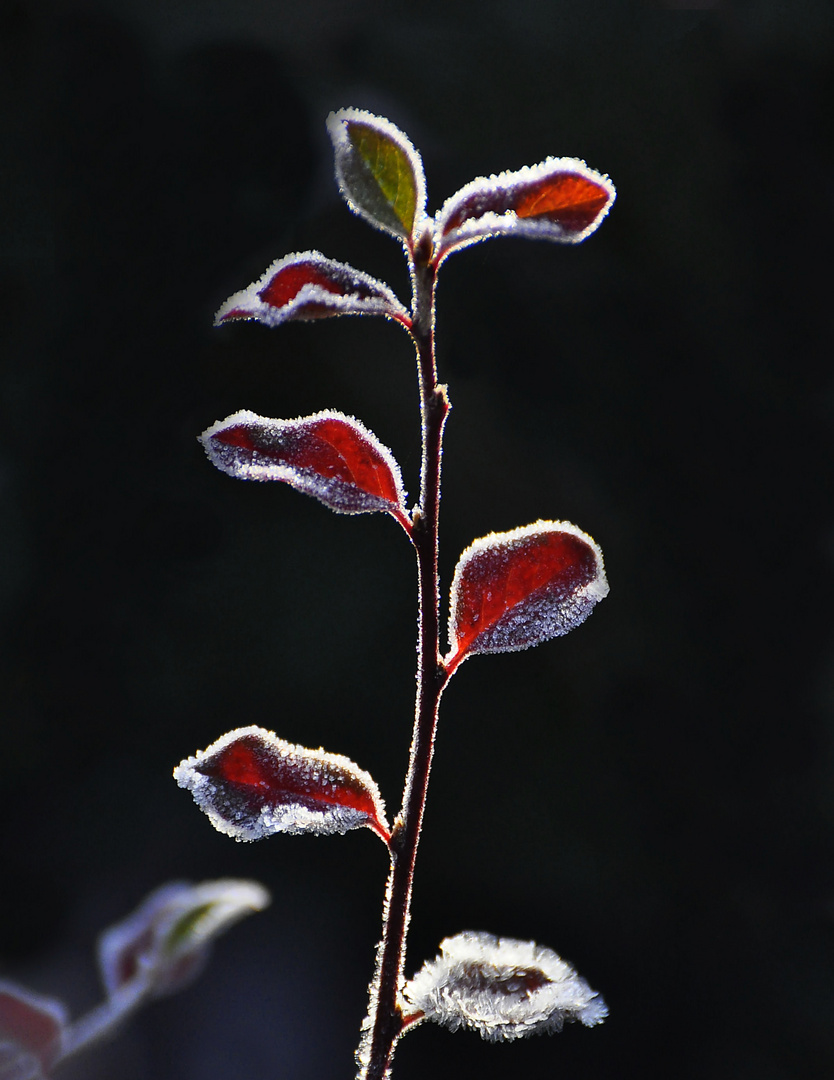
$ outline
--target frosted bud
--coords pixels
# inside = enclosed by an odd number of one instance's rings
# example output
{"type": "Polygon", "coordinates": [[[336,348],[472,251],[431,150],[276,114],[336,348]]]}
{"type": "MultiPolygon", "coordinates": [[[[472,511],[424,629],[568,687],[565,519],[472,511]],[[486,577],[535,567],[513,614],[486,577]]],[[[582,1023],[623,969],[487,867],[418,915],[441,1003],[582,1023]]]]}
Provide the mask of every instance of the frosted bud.
{"type": "Polygon", "coordinates": [[[462,1027],[476,1031],[487,1041],[509,1041],[533,1034],[560,1031],[565,1022],[578,1020],[588,1027],[602,1022],[608,1011],[603,999],[556,953],[535,943],[497,937],[483,932],[466,931],[442,941],[439,956],[425,964],[404,989],[405,1002],[415,1011],[414,1022],[427,1018],[454,1031],[462,1027]]]}

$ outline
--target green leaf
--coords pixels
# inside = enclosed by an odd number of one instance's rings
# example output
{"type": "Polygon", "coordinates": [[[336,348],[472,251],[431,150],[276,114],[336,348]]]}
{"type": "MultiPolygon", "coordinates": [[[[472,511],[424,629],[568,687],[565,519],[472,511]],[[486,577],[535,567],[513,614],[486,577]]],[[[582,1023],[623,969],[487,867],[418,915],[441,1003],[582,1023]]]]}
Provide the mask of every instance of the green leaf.
{"type": "Polygon", "coordinates": [[[403,150],[379,131],[369,125],[357,123],[347,123],[348,137],[363,159],[382,194],[393,210],[398,220],[410,236],[413,227],[416,207],[416,183],[408,158],[403,150]]]}
{"type": "Polygon", "coordinates": [[[412,244],[425,213],[425,181],[420,157],[406,136],[387,120],[359,110],[344,109],[328,117],[328,130],[334,145],[336,172],[341,191],[352,210],[374,225],[412,244]]]}
{"type": "Polygon", "coordinates": [[[212,901],[203,903],[179,917],[169,929],[164,944],[164,951],[169,954],[175,954],[187,948],[193,939],[200,936],[201,924],[212,913],[216,906],[216,902],[212,901]]]}

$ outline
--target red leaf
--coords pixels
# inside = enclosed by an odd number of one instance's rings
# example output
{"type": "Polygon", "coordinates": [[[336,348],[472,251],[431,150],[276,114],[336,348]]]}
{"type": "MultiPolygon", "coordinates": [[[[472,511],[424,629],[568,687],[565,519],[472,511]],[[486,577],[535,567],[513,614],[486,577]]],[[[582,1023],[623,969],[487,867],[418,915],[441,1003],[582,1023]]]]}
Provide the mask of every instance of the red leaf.
{"type": "Polygon", "coordinates": [[[569,523],[540,521],[526,527],[476,540],[462,555],[456,568],[451,593],[450,634],[452,648],[447,663],[452,671],[467,655],[520,650],[566,633],[585,620],[596,603],[607,595],[608,588],[600,549],[591,538],[569,523]]]}
{"type": "Polygon", "coordinates": [[[187,788],[218,830],[241,840],[256,840],[278,832],[331,834],[368,825],[388,844],[390,834],[381,797],[373,779],[346,757],[294,745],[259,727],[252,726],[229,732],[205,750],[182,762],[173,773],[180,787],[187,788]]]}
{"type": "Polygon", "coordinates": [[[221,470],[237,478],[259,480],[278,480],[318,499],[331,509],[341,513],[390,512],[410,531],[410,525],[404,506],[405,497],[399,468],[390,451],[357,420],[335,411],[327,410],[311,416],[288,421],[268,419],[247,411],[241,411],[211,426],[200,438],[210,460],[221,470]]]}
{"type": "MultiPolygon", "coordinates": [[[[67,1013],[62,1003],[32,992],[7,981],[0,981],[0,1077],[16,1075],[11,1070],[7,1075],[5,1068],[17,1062],[22,1069],[30,1054],[43,1069],[47,1069],[57,1060],[62,1050],[67,1024],[67,1013]],[[15,1047],[14,1051],[5,1049],[11,1046],[15,1047]]],[[[37,1070],[37,1066],[33,1063],[32,1068],[37,1070]]]]}
{"type": "Polygon", "coordinates": [[[383,315],[410,327],[410,316],[391,290],[380,281],[349,266],[326,258],[315,250],[289,255],[273,263],[260,279],[246,289],[236,293],[223,304],[215,316],[215,326],[234,320],[257,320],[269,326],[276,326],[290,320],[308,320],[341,315],[383,315]]]}
{"type": "Polygon", "coordinates": [[[573,243],[581,241],[598,227],[614,200],[616,191],[608,178],[588,168],[584,162],[570,158],[549,158],[535,166],[472,181],[447,200],[437,217],[436,232],[436,259],[438,263],[451,251],[494,236],[514,235],[573,243]]]}

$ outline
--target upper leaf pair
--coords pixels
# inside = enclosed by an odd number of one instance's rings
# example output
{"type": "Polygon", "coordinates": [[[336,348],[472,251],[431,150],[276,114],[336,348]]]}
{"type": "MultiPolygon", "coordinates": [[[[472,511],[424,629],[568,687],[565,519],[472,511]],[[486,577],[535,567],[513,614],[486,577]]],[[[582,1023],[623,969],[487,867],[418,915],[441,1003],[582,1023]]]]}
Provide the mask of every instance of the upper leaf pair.
{"type": "MultiPolygon", "coordinates": [[[[490,237],[512,235],[570,243],[580,242],[598,227],[616,197],[611,181],[575,158],[548,158],[535,166],[474,179],[447,200],[434,219],[426,213],[426,187],[421,157],[404,133],[387,120],[362,110],[344,109],[330,115],[327,124],[334,148],[337,180],[349,207],[371,224],[402,240],[411,258],[422,236],[429,240],[430,259],[437,267],[449,253],[490,237]]],[[[413,318],[385,283],[348,265],[326,258],[315,250],[289,255],[273,263],[255,283],[231,296],[216,313],[216,325],[236,320],[256,320],[273,327],[290,320],[308,320],[341,315],[383,315],[410,329],[413,318]]]]}
{"type": "Polygon", "coordinates": [[[515,235],[574,243],[588,236],[600,223],[616,196],[612,182],[576,158],[549,158],[535,166],[471,181],[448,199],[434,220],[426,215],[426,188],[421,158],[407,137],[387,120],[361,110],[344,109],[329,115],[328,128],[334,145],[337,176],[341,190],[351,208],[375,226],[400,238],[412,254],[426,229],[432,238],[432,260],[437,265],[452,251],[493,236],[515,235]]]}

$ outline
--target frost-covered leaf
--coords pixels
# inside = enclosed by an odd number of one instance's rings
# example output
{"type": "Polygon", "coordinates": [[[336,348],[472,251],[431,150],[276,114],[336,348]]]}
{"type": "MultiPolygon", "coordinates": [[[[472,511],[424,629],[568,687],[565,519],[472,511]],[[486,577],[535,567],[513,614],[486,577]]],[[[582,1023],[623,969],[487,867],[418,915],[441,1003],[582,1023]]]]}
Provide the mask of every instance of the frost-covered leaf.
{"type": "Polygon", "coordinates": [[[340,189],[352,210],[374,225],[412,244],[425,216],[425,182],[421,158],[407,137],[389,121],[365,111],[348,108],[329,114],[327,126],[334,147],[336,173],[340,189]]]}
{"type": "Polygon", "coordinates": [[[409,529],[400,469],[390,451],[356,419],[331,410],[292,420],[274,420],[243,410],[211,426],[199,437],[209,458],[222,471],[240,479],[284,481],[301,492],[314,496],[334,511],[351,514],[380,511],[390,512],[409,529]]]}
{"type": "Polygon", "coordinates": [[[39,1080],[60,1056],[63,1049],[68,1023],[68,1013],[62,1002],[36,993],[5,980],[0,980],[0,1080],[39,1080]]]}
{"type": "Polygon", "coordinates": [[[173,772],[179,785],[190,790],[199,807],[207,814],[215,828],[239,840],[257,840],[278,832],[332,834],[368,825],[387,843],[390,837],[382,799],[373,778],[346,757],[294,745],[255,725],[228,732],[205,750],[183,761],[173,772]]]}
{"type": "Polygon", "coordinates": [[[435,239],[437,262],[451,251],[491,237],[509,235],[572,243],[580,242],[598,227],[614,200],[616,190],[608,177],[593,171],[581,160],[570,158],[549,158],[537,165],[473,180],[448,199],[437,216],[435,239]]]}
{"type": "Polygon", "coordinates": [[[179,990],[202,970],[212,941],[236,922],[250,913],[264,909],[271,902],[268,891],[255,881],[222,879],[195,884],[183,882],[170,882],[151,893],[131,915],[103,932],[98,943],[99,964],[105,989],[111,999],[127,996],[134,1000],[145,995],[158,996],[179,990]]]}
{"type": "Polygon", "coordinates": [[[469,654],[517,651],[567,633],[586,619],[596,603],[609,593],[600,549],[590,537],[568,522],[539,521],[531,525],[504,533],[494,533],[475,541],[463,553],[456,568],[451,590],[450,629],[451,650],[447,663],[452,669],[469,654]]]}
{"type": "Polygon", "coordinates": [[[488,1041],[509,1041],[532,1034],[560,1031],[565,1022],[579,1020],[588,1027],[601,1023],[608,1011],[603,999],[556,953],[533,942],[497,938],[487,933],[467,931],[442,941],[440,956],[425,964],[404,989],[404,999],[415,1012],[414,1020],[429,1019],[454,1031],[461,1027],[475,1030],[488,1041]]]}
{"type": "Polygon", "coordinates": [[[247,288],[232,295],[220,308],[215,317],[215,326],[235,320],[257,320],[271,327],[293,320],[309,320],[342,315],[384,315],[410,327],[410,317],[393,292],[384,283],[347,265],[326,258],[317,251],[308,251],[289,255],[273,263],[261,277],[247,288]]]}

